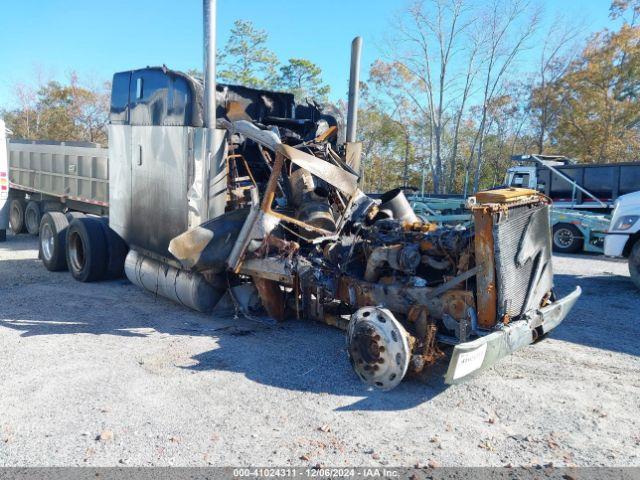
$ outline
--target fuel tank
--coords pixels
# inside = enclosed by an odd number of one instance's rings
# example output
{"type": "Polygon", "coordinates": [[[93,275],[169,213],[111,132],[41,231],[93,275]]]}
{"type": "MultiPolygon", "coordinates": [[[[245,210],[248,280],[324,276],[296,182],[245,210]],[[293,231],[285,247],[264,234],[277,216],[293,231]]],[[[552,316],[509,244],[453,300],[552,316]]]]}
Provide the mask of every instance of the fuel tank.
{"type": "Polygon", "coordinates": [[[202,274],[179,269],[143,255],[130,249],[125,261],[125,274],[132,283],[150,292],[164,297],[197,311],[206,313],[212,310],[224,294],[224,290],[217,289],[204,279],[202,274]]]}

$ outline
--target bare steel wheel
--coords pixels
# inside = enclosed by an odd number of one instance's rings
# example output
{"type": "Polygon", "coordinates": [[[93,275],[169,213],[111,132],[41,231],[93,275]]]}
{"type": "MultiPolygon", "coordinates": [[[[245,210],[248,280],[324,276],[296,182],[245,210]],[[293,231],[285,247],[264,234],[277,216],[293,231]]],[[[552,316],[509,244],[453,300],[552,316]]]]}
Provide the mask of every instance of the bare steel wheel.
{"type": "Polygon", "coordinates": [[[54,235],[50,225],[45,223],[40,230],[40,241],[42,252],[42,257],[47,260],[51,260],[53,256],[54,242],[54,235]]]}
{"type": "Polygon", "coordinates": [[[399,384],[406,373],[409,365],[410,351],[407,332],[388,309],[377,307],[365,307],[360,309],[351,316],[347,334],[347,344],[350,358],[353,368],[362,381],[374,387],[384,390],[390,390],[399,384]]]}
{"type": "Polygon", "coordinates": [[[55,271],[66,270],[67,266],[66,255],[65,251],[67,230],[69,223],[65,215],[60,212],[47,212],[42,217],[39,232],[39,249],[40,257],[45,267],[50,271],[55,271]]]}
{"type": "Polygon", "coordinates": [[[84,269],[86,263],[85,258],[84,246],[80,234],[76,231],[69,233],[68,244],[68,258],[71,264],[70,266],[76,271],[80,271],[84,269]]]}

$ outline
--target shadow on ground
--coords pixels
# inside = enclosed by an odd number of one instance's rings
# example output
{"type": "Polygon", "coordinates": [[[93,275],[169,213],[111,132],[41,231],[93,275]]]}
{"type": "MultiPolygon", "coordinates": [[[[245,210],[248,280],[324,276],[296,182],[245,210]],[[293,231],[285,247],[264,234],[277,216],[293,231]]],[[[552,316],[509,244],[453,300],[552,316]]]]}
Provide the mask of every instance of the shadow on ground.
{"type": "MultiPolygon", "coordinates": [[[[266,319],[255,321],[226,315],[208,315],[196,313],[162,298],[158,298],[135,287],[126,280],[86,284],[73,281],[67,272],[50,273],[42,269],[33,272],[37,282],[27,286],[13,280],[10,285],[0,283],[0,296],[4,303],[0,318],[0,326],[20,331],[22,336],[92,334],[142,338],[159,333],[171,335],[204,336],[213,338],[217,344],[216,348],[194,356],[195,365],[183,368],[198,372],[217,371],[236,372],[257,383],[295,391],[359,397],[355,403],[337,407],[338,411],[361,410],[403,410],[422,404],[444,391],[446,387],[443,381],[444,365],[427,378],[408,379],[390,393],[368,390],[351,369],[347,356],[343,332],[321,324],[299,320],[292,320],[274,325],[266,319]]],[[[0,262],[0,278],[10,270],[22,272],[33,268],[34,260],[17,260],[9,262],[0,262]]]]}
{"type": "Polygon", "coordinates": [[[566,295],[578,285],[582,288],[582,294],[567,318],[551,334],[552,338],[601,349],[638,356],[640,355],[640,323],[638,317],[640,310],[640,294],[628,276],[609,274],[604,273],[600,275],[582,276],[559,274],[554,276],[558,296],[566,295]]]}

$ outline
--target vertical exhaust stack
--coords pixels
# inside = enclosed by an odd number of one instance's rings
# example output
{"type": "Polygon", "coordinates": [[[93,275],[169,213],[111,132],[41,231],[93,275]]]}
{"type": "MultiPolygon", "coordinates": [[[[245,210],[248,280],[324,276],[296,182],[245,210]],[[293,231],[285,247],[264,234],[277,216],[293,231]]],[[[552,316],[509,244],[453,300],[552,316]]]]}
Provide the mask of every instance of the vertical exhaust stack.
{"type": "Polygon", "coordinates": [[[359,93],[360,62],[362,46],[362,38],[358,36],[353,39],[351,47],[351,56],[347,119],[346,132],[346,162],[355,172],[360,172],[361,154],[361,144],[356,142],[357,122],[359,93]]]}
{"type": "Polygon", "coordinates": [[[346,142],[351,143],[355,142],[356,136],[359,90],[360,63],[362,44],[362,38],[358,36],[353,39],[351,49],[350,79],[349,83],[348,104],[348,108],[346,142]]]}
{"type": "Polygon", "coordinates": [[[203,42],[204,66],[204,127],[215,129],[216,123],[216,25],[216,0],[203,0],[203,31],[204,35],[203,42]]]}
{"type": "Polygon", "coordinates": [[[224,213],[226,204],[227,173],[226,160],[226,130],[216,130],[216,0],[203,0],[203,20],[204,80],[204,99],[205,155],[203,178],[203,212],[202,221],[212,219],[224,213]]]}

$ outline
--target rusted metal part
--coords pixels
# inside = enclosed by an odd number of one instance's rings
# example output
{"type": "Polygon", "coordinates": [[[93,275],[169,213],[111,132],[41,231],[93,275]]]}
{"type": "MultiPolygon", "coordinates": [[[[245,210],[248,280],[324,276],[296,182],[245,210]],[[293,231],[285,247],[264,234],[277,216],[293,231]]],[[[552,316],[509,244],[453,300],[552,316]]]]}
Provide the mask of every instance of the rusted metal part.
{"type": "Polygon", "coordinates": [[[334,232],[312,226],[295,218],[288,216],[272,210],[272,205],[275,198],[275,192],[278,182],[278,178],[282,169],[284,161],[284,154],[277,152],[273,168],[267,186],[262,203],[261,208],[263,212],[276,218],[290,223],[302,228],[307,231],[323,236],[331,236],[334,232]]]}
{"type": "Polygon", "coordinates": [[[321,320],[323,324],[324,323],[330,326],[337,328],[341,330],[347,330],[349,323],[349,317],[345,318],[344,316],[333,313],[328,312],[324,314],[321,320]]]}
{"type": "Polygon", "coordinates": [[[379,277],[379,270],[384,264],[388,264],[392,269],[406,273],[412,274],[422,259],[415,244],[406,245],[400,244],[396,245],[377,247],[369,256],[365,273],[363,278],[369,282],[375,282],[379,277]]]}
{"type": "Polygon", "coordinates": [[[268,234],[265,238],[259,248],[255,250],[254,254],[256,257],[263,258],[268,257],[270,254],[275,253],[280,257],[290,259],[299,251],[300,246],[297,242],[286,240],[271,234],[268,234]]]}
{"type": "Polygon", "coordinates": [[[492,213],[489,208],[483,207],[475,207],[473,211],[475,230],[475,254],[478,271],[476,282],[476,286],[478,321],[480,327],[485,328],[490,328],[496,325],[497,303],[494,252],[493,221],[492,213]]]}
{"type": "Polygon", "coordinates": [[[501,189],[478,192],[475,197],[477,201],[482,204],[502,204],[521,201],[525,199],[529,201],[538,201],[539,195],[537,191],[530,189],[512,187],[510,188],[501,189]]]}
{"type": "Polygon", "coordinates": [[[439,286],[433,289],[427,294],[427,298],[433,298],[442,294],[458,286],[463,282],[469,279],[475,275],[479,271],[479,267],[475,267],[459,275],[439,286]]]}
{"type": "Polygon", "coordinates": [[[436,322],[430,318],[428,309],[423,306],[415,306],[410,309],[407,316],[407,320],[413,325],[415,334],[411,343],[411,352],[410,371],[415,374],[420,373],[424,368],[432,365],[445,355],[439,348],[437,342],[437,334],[438,328],[436,322]]]}
{"type": "Polygon", "coordinates": [[[225,270],[227,260],[234,247],[249,213],[249,209],[238,209],[226,213],[216,218],[191,229],[172,239],[169,245],[169,252],[177,258],[183,267],[199,271],[212,270],[219,273],[225,270]]]}
{"type": "Polygon", "coordinates": [[[468,290],[458,289],[460,290],[451,290],[445,293],[440,297],[443,305],[442,312],[444,315],[448,315],[457,321],[466,320],[468,309],[475,307],[475,303],[473,293],[468,290]]]}
{"type": "Polygon", "coordinates": [[[252,279],[257,289],[264,308],[269,316],[279,321],[283,321],[285,318],[285,309],[286,305],[284,292],[282,291],[278,282],[257,276],[253,276],[252,279]]]}
{"type": "Polygon", "coordinates": [[[295,148],[283,144],[279,144],[276,151],[292,161],[296,165],[307,170],[319,178],[325,181],[349,196],[355,194],[357,187],[357,176],[354,175],[336,166],[295,148]]]}
{"type": "Polygon", "coordinates": [[[268,257],[266,258],[254,258],[244,260],[240,268],[238,273],[251,276],[252,278],[259,277],[274,281],[281,284],[290,286],[294,284],[294,270],[292,264],[284,258],[268,257]]]}
{"type": "Polygon", "coordinates": [[[329,192],[322,188],[316,186],[314,179],[310,172],[302,168],[300,168],[289,175],[289,180],[291,187],[292,204],[296,206],[296,215],[297,219],[315,227],[330,231],[335,232],[336,228],[336,224],[329,201],[329,192]]]}
{"type": "Polygon", "coordinates": [[[314,140],[315,143],[320,143],[325,142],[330,138],[335,135],[337,135],[337,126],[331,126],[325,131],[321,134],[317,136],[314,140]]]}
{"type": "Polygon", "coordinates": [[[256,207],[253,207],[250,212],[242,227],[235,243],[227,259],[227,266],[233,273],[238,273],[247,251],[254,251],[259,248],[264,240],[278,224],[280,220],[274,216],[267,213],[256,207]]]}
{"type": "Polygon", "coordinates": [[[379,305],[399,314],[408,314],[410,310],[416,306],[426,307],[433,318],[441,318],[444,313],[451,312],[463,318],[466,312],[461,312],[457,302],[462,298],[465,305],[473,306],[473,293],[463,290],[452,290],[433,298],[428,298],[428,294],[431,289],[427,287],[413,287],[394,284],[390,285],[366,282],[346,275],[339,278],[337,297],[342,301],[353,308],[379,305]]]}

